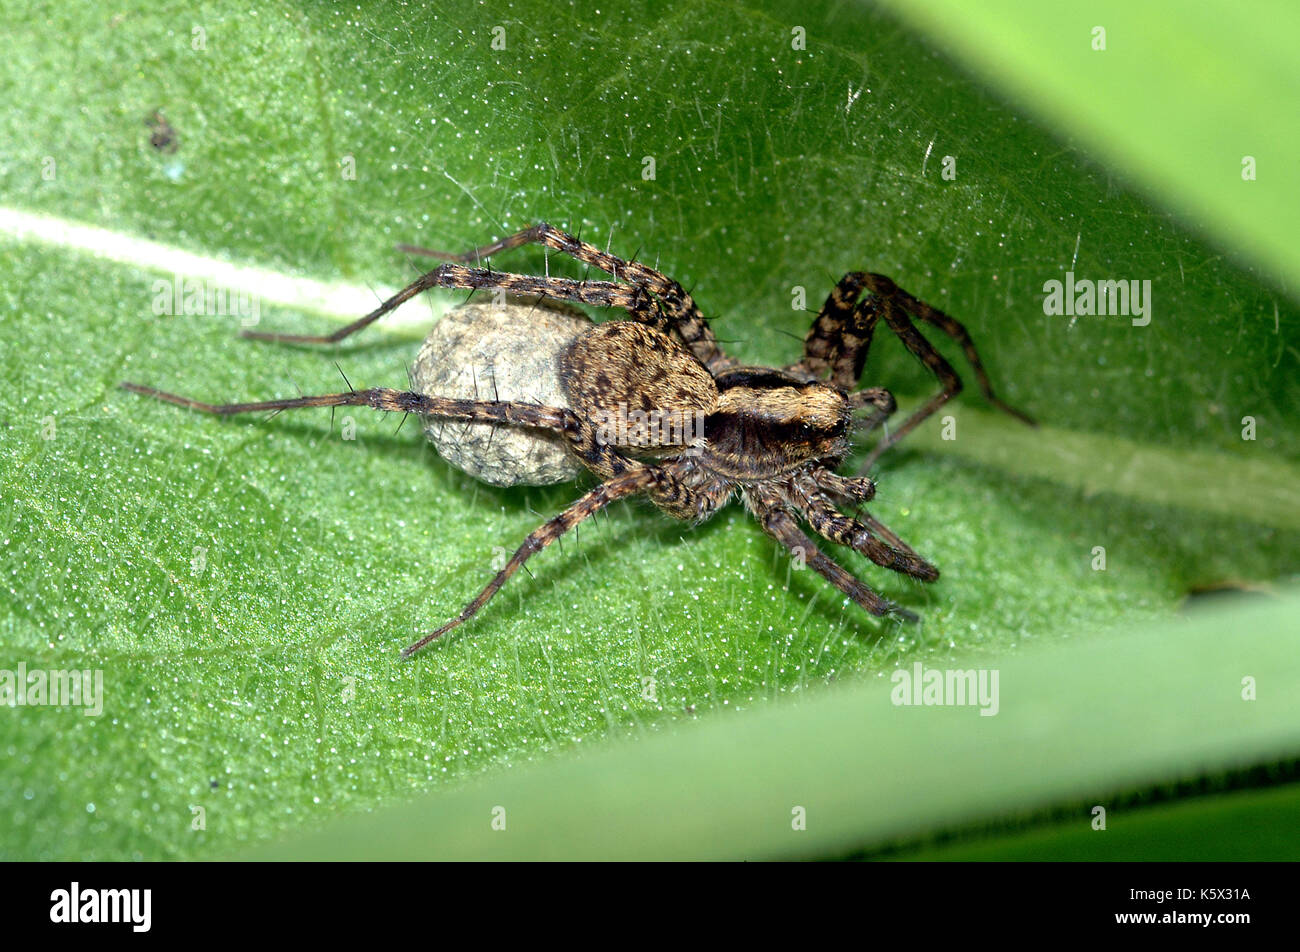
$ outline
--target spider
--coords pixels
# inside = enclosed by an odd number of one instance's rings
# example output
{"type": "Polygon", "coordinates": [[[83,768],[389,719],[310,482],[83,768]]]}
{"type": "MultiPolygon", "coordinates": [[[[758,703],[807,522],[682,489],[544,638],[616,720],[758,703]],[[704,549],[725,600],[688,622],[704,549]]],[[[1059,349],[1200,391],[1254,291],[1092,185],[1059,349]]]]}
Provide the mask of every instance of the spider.
{"type": "Polygon", "coordinates": [[[570,399],[568,408],[511,401],[458,399],[380,387],[313,396],[214,405],[130,382],[124,389],[217,416],[314,407],[358,406],[452,420],[541,429],[559,434],[579,462],[603,480],[564,511],[535,529],[463,611],[401,652],[405,658],[472,618],[529,558],[614,501],[642,493],[671,517],[701,523],[738,495],[765,531],[867,612],[916,620],[916,615],[883,598],[818,548],[800,522],[828,541],[851,548],[881,566],[929,583],[940,572],[861,506],[874,498],[877,484],[868,476],[843,477],[834,471],[849,454],[854,411],[869,411],[856,429],[873,431],[896,411],[896,400],[885,387],[857,387],[875,328],[880,319],[940,382],[941,390],[872,448],[862,471],[962,389],[958,374],[912,323],[914,318],[934,326],[960,344],[989,403],[1032,426],[1033,420],[996,398],[971,338],[961,323],[907,293],[883,275],[850,271],[834,287],[806,336],[802,360],[781,369],[741,365],[724,353],[693,298],[675,281],[636,260],[624,260],[543,222],[460,256],[406,245],[399,249],[444,260],[362,318],[330,334],[319,336],[243,331],[245,338],[328,345],[356,333],[413,297],[431,288],[483,289],[623,309],[628,317],[596,324],[569,344],[559,357],[560,375],[570,399]],[[538,243],[612,275],[613,281],[528,276],[469,265],[529,243],[538,243]],[[702,434],[689,427],[598,427],[595,421],[628,414],[629,409],[703,421],[702,434]],[[839,511],[844,504],[858,508],[855,517],[839,511]]]}

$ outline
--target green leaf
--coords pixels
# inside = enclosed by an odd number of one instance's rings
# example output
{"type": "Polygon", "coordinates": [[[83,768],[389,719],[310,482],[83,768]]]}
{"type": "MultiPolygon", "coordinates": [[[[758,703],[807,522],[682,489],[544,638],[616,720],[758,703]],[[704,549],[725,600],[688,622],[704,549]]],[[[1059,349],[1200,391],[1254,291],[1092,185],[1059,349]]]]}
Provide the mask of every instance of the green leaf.
{"type": "MultiPolygon", "coordinates": [[[[780,702],[742,719],[718,720],[643,741],[490,778],[372,816],[353,818],[253,855],[269,859],[634,859],[724,859],[817,856],[905,841],[985,817],[1011,817],[1062,802],[1078,801],[1074,815],[1050,830],[1082,858],[1137,857],[1241,858],[1241,844],[1224,835],[1201,840],[1196,824],[1210,817],[1249,837],[1252,858],[1293,858],[1296,838],[1262,839],[1249,811],[1230,811],[1222,801],[1200,801],[1157,819],[1115,805],[1117,791],[1292,754],[1300,740],[1300,670],[1295,619],[1300,600],[1294,593],[1284,601],[1232,611],[1209,611],[1146,631],[1074,642],[1000,661],[995,667],[994,705],[954,707],[899,704],[911,694],[898,680],[840,687],[798,704],[780,702]],[[1259,671],[1257,698],[1244,701],[1241,678],[1259,671]],[[1094,805],[1105,809],[1105,829],[1094,829],[1094,805]],[[1178,837],[1195,845],[1171,850],[1178,837]]],[[[998,859],[995,849],[1023,859],[1059,856],[1034,833],[951,851],[998,859]]],[[[1296,802],[1294,787],[1250,795],[1267,817],[1296,802]]]]}
{"type": "MultiPolygon", "coordinates": [[[[824,698],[828,682],[872,683],[900,664],[1013,663],[1021,649],[1170,617],[1193,589],[1229,584],[1264,589],[1300,566],[1293,491],[1300,438],[1295,305],[973,82],[894,20],[849,6],[633,4],[596,14],[518,0],[504,16],[467,2],[426,7],[209,4],[182,19],[146,5],[54,4],[36,13],[59,44],[15,28],[0,68],[1,111],[0,400],[0,669],[102,669],[105,713],[17,706],[0,719],[0,801],[12,807],[0,846],[4,858],[161,858],[221,856],[327,819],[458,787],[493,769],[556,764],[590,744],[671,735],[690,722],[740,738],[787,697],[824,698]],[[503,491],[475,483],[435,458],[412,424],[354,413],[355,441],[323,412],[215,420],[118,390],[129,379],[213,400],[340,390],[336,362],[356,386],[401,385],[423,330],[412,316],[331,350],[266,346],[237,339],[238,317],[156,315],[156,282],[174,279],[170,248],[205,256],[208,288],[228,279],[259,293],[262,329],[325,330],[365,312],[365,287],[399,287],[413,272],[395,242],[465,249],[542,218],[659,265],[694,291],[732,352],[754,363],[790,363],[812,316],[790,307],[800,286],[812,310],[844,271],[871,267],[968,325],[1002,396],[1044,422],[1039,432],[990,415],[973,387],[953,406],[957,440],[944,440],[938,419],[881,461],[875,514],[943,568],[943,580],[925,587],[845,554],[845,565],[925,618],[915,627],[869,618],[783,555],[737,505],[699,529],[672,522],[645,505],[624,505],[536,558],[459,636],[404,663],[396,650],[457,611],[487,581],[494,556],[577,495],[578,486],[503,491]],[[1153,321],[1045,315],[1042,285],[1070,270],[1083,278],[1152,280],[1153,321]],[[157,110],[177,132],[178,152],[157,152],[146,120],[157,110]],[[360,288],[362,303],[342,308],[317,292],[360,288]]],[[[918,401],[935,387],[913,358],[882,332],[863,379],[918,401]]],[[[583,273],[533,249],[492,262],[525,273],[583,273]]],[[[1038,798],[1054,796],[1069,765],[1047,756],[1038,798]]],[[[424,304],[424,325],[462,297],[438,292],[424,304]]],[[[909,830],[940,818],[916,808],[909,830]]],[[[3,8],[4,25],[34,13],[3,8]]]]}
{"type": "Polygon", "coordinates": [[[899,851],[896,858],[913,860],[980,861],[1048,860],[1065,861],[1205,862],[1210,861],[1292,861],[1300,852],[1300,838],[1292,821],[1300,804],[1300,787],[1291,785],[1193,798],[1133,809],[1121,815],[1120,826],[1106,826],[1106,831],[1123,835],[1103,835],[1089,823],[1075,819],[988,838],[973,837],[950,845],[935,845],[915,851],[899,851]]]}
{"type": "Polygon", "coordinates": [[[1294,299],[1300,267],[1300,250],[1295,241],[1300,212],[1300,193],[1294,186],[1294,157],[1300,149],[1300,128],[1293,119],[1300,93],[1300,66],[1294,53],[1294,39],[1300,31],[1300,7],[1282,0],[1253,3],[1246,14],[1229,0],[1193,3],[1100,1],[1076,9],[1006,0],[974,5],[954,0],[886,1],[900,16],[925,29],[955,54],[1067,135],[1067,142],[1105,161],[1214,238],[1222,249],[1247,262],[1263,265],[1294,299]]]}

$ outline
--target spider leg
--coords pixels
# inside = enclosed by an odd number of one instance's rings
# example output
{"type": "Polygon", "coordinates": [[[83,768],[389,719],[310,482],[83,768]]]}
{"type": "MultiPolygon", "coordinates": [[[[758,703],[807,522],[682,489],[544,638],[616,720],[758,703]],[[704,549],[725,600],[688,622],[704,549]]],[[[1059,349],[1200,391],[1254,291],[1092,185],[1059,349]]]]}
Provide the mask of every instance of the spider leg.
{"type": "MultiPolygon", "coordinates": [[[[816,484],[823,492],[851,503],[860,505],[874,498],[876,491],[876,482],[869,477],[846,478],[838,475],[823,467],[819,467],[812,470],[810,475],[816,484]]],[[[872,532],[892,547],[915,557],[917,553],[886,526],[867,512],[859,510],[854,514],[872,532]]]]}
{"type": "MultiPolygon", "coordinates": [[[[962,389],[962,382],[952,367],[916,328],[908,314],[943,331],[960,345],[975,374],[980,389],[991,404],[1031,426],[1035,421],[995,396],[986,371],[966,327],[943,312],[905,292],[886,276],[862,272],[850,272],[841,279],[832,291],[805,338],[805,357],[791,368],[797,372],[829,376],[830,382],[851,391],[861,376],[876,324],[881,317],[914,356],[938,378],[943,389],[898,428],[879,442],[863,464],[864,471],[888,448],[900,440],[962,389]]],[[[851,399],[859,406],[871,401],[878,407],[866,424],[868,429],[878,426],[893,411],[882,402],[854,393],[851,399]]]]}
{"type": "Polygon", "coordinates": [[[806,563],[865,610],[876,616],[892,614],[911,621],[918,620],[916,615],[879,596],[863,583],[823,553],[799,527],[797,520],[786,505],[776,494],[757,487],[748,487],[744,497],[765,531],[788,549],[803,556],[806,563]]]}
{"type": "Polygon", "coordinates": [[[810,475],[800,474],[791,479],[791,485],[795,494],[794,502],[814,530],[828,540],[853,549],[879,565],[924,581],[933,581],[939,577],[939,570],[906,546],[898,548],[877,538],[871,527],[863,521],[846,516],[834,508],[810,475]]]}
{"type": "Polygon", "coordinates": [[[650,500],[663,511],[676,518],[693,523],[703,522],[729,501],[734,490],[731,483],[720,480],[709,480],[699,484],[691,480],[692,462],[688,457],[685,461],[678,457],[664,462],[660,467],[664,477],[646,493],[650,500]]]}
{"type": "Polygon", "coordinates": [[[817,467],[811,471],[811,476],[819,489],[834,496],[856,503],[864,503],[874,498],[876,491],[876,481],[869,477],[842,477],[823,467],[817,467]]]}
{"type": "Polygon", "coordinates": [[[872,413],[855,424],[855,431],[872,432],[894,413],[897,407],[896,401],[892,393],[885,388],[871,387],[855,391],[849,395],[849,403],[855,409],[863,409],[869,406],[874,408],[872,413]]]}
{"type": "Polygon", "coordinates": [[[662,475],[655,467],[645,467],[631,471],[604,483],[585,494],[566,510],[534,530],[524,541],[501,570],[497,572],[488,584],[457,616],[403,650],[402,657],[407,658],[424,646],[473,617],[530,557],[561,537],[565,533],[616,500],[644,491],[660,480],[662,475]]]}
{"type": "Polygon", "coordinates": [[[832,381],[850,391],[855,387],[869,348],[874,322],[864,327],[858,326],[855,320],[855,304],[865,285],[868,275],[863,272],[849,272],[833,287],[805,338],[804,357],[788,369],[821,378],[829,374],[832,381]]]}
{"type": "Polygon", "coordinates": [[[922,558],[917,553],[886,526],[870,514],[864,511],[860,511],[855,515],[868,529],[889,545],[901,552],[918,559],[922,558]]]}
{"type": "Polygon", "coordinates": [[[583,282],[570,279],[538,277],[497,272],[488,269],[468,268],[454,264],[445,264],[422,275],[362,318],[327,335],[304,335],[244,330],[240,336],[265,341],[324,344],[337,342],[361,330],[418,294],[435,287],[495,290],[521,295],[541,295],[603,307],[619,307],[635,314],[645,313],[647,306],[644,293],[637,288],[614,282],[583,282]]]}
{"type": "MultiPolygon", "coordinates": [[[[865,339],[867,343],[855,360],[855,368],[859,373],[870,341],[870,331],[881,316],[908,349],[940,381],[941,389],[893,431],[886,434],[874,446],[861,465],[860,472],[866,472],[885,451],[913,430],[963,389],[962,381],[950,364],[918,330],[893,297],[889,296],[877,297],[873,295],[859,302],[853,315],[867,331],[865,339]]],[[[976,364],[978,377],[990,398],[991,394],[981,365],[976,364]]],[[[883,422],[885,417],[878,412],[870,417],[867,425],[873,428],[883,422]]]]}
{"type": "Polygon", "coordinates": [[[655,269],[634,261],[626,261],[543,222],[492,243],[461,254],[455,254],[407,245],[398,245],[399,250],[464,264],[477,264],[491,255],[532,243],[539,243],[606,272],[614,277],[647,289],[654,297],[673,329],[701,363],[710,368],[727,364],[730,360],[724,356],[709,325],[691,296],[680,284],[655,269]]]}
{"type": "Polygon", "coordinates": [[[642,468],[641,464],[622,456],[598,438],[596,429],[569,410],[516,402],[455,399],[387,388],[376,388],[297,398],[223,404],[212,404],[127,381],[121,385],[125,390],[198,411],[223,416],[262,411],[280,412],[284,410],[317,407],[362,406],[389,412],[415,413],[472,423],[490,423],[553,430],[567,437],[571,448],[589,468],[606,478],[642,468]]]}
{"type": "Polygon", "coordinates": [[[1036,421],[1021,411],[1007,404],[994,394],[989,378],[976,349],[974,343],[964,325],[940,310],[916,298],[896,285],[892,280],[880,275],[872,275],[874,292],[889,297],[904,311],[937,328],[959,344],[967,361],[974,371],[978,385],[986,400],[992,405],[1029,426],[1037,426],[1036,421]]]}

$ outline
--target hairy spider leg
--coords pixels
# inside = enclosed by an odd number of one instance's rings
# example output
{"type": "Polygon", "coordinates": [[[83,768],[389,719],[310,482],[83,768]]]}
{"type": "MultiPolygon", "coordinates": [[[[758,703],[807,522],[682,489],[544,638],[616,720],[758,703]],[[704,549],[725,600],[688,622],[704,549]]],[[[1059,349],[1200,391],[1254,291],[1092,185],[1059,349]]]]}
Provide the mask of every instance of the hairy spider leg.
{"type": "MultiPolygon", "coordinates": [[[[842,477],[822,467],[817,467],[810,472],[814,482],[823,492],[859,506],[875,497],[877,483],[869,477],[842,477]]],[[[859,509],[854,513],[870,530],[887,543],[902,552],[915,556],[918,554],[889,528],[869,513],[859,509]]]]}
{"type": "Polygon", "coordinates": [[[191,409],[222,416],[262,411],[278,411],[316,407],[363,406],[385,411],[427,414],[471,422],[529,426],[566,432],[571,427],[572,412],[566,409],[503,401],[482,401],[436,397],[414,391],[402,391],[389,388],[374,388],[329,394],[272,400],[221,404],[213,404],[139,384],[127,382],[120,385],[125,390],[191,409]]]}
{"type": "Polygon", "coordinates": [[[431,642],[472,618],[529,558],[563,536],[566,532],[615,501],[648,490],[664,477],[657,467],[644,467],[629,472],[603,483],[582,496],[566,510],[541,525],[528,536],[503,567],[473,600],[455,617],[401,651],[402,657],[407,658],[431,642]]]}
{"type": "Polygon", "coordinates": [[[863,521],[849,517],[837,511],[816,485],[811,476],[801,474],[791,481],[797,495],[792,502],[795,509],[803,515],[813,530],[828,540],[853,549],[883,567],[926,581],[935,581],[939,576],[939,570],[907,547],[897,548],[877,538],[870,527],[863,521]]]}
{"type": "Polygon", "coordinates": [[[823,553],[799,527],[797,519],[786,505],[775,493],[760,486],[746,487],[744,497],[765,531],[789,550],[802,556],[806,563],[866,611],[877,616],[892,614],[910,621],[918,620],[916,615],[879,596],[867,586],[823,553]]]}
{"type": "Polygon", "coordinates": [[[130,382],[121,384],[123,389],[191,409],[222,416],[261,411],[281,412],[285,410],[318,407],[363,406],[388,412],[415,413],[474,423],[488,423],[533,427],[555,431],[566,437],[572,449],[589,468],[606,478],[639,468],[640,464],[621,455],[599,438],[596,429],[566,408],[555,408],[517,402],[456,399],[387,388],[374,388],[314,396],[251,402],[213,404],[130,382]]]}
{"type": "Polygon", "coordinates": [[[731,362],[721,351],[714,333],[693,299],[678,282],[643,264],[623,259],[542,222],[489,244],[460,254],[456,254],[409,245],[398,245],[399,250],[465,264],[477,264],[492,255],[531,243],[539,243],[606,272],[614,277],[647,289],[655,298],[661,310],[682,341],[700,362],[713,370],[731,362]]]}
{"type": "Polygon", "coordinates": [[[855,503],[864,503],[873,499],[876,493],[876,481],[869,477],[843,477],[819,465],[811,471],[811,475],[818,488],[827,493],[855,503]]]}
{"type": "MultiPolygon", "coordinates": [[[[1032,419],[995,396],[986,371],[966,327],[948,315],[907,293],[886,276],[864,272],[849,272],[835,285],[805,338],[805,357],[791,368],[820,376],[827,373],[831,382],[849,391],[857,384],[866,361],[876,323],[882,316],[907,349],[940,380],[942,389],[898,428],[876,444],[861,468],[867,470],[884,451],[904,437],[962,389],[962,382],[951,366],[914,326],[907,314],[936,327],[958,342],[974,371],[981,390],[989,403],[1027,424],[1036,425],[1032,419]]],[[[880,405],[866,425],[873,429],[888,415],[880,405]]]]}
{"type": "Polygon", "coordinates": [[[496,272],[489,269],[469,268],[453,264],[445,264],[424,274],[385,301],[367,315],[327,335],[305,335],[246,330],[241,332],[242,337],[266,341],[313,344],[336,343],[361,330],[420,293],[433,288],[500,290],[519,295],[536,294],[603,307],[621,308],[635,314],[645,314],[647,307],[644,293],[639,288],[614,282],[585,282],[561,278],[546,278],[496,272]]]}
{"type": "Polygon", "coordinates": [[[869,387],[852,392],[849,396],[850,405],[855,409],[862,409],[870,406],[874,408],[872,413],[855,425],[855,430],[866,432],[873,431],[887,420],[897,409],[896,399],[889,390],[879,387],[869,387]]]}
{"type": "MultiPolygon", "coordinates": [[[[534,427],[555,430],[572,436],[575,417],[570,410],[510,402],[465,400],[435,397],[417,392],[378,388],[288,399],[222,404],[212,404],[135,383],[122,383],[123,389],[191,409],[222,416],[253,412],[319,407],[364,406],[385,411],[428,414],[469,421],[534,427]]],[[[619,498],[652,489],[669,492],[671,499],[681,499],[662,469],[619,458],[623,465],[620,473],[580,498],[574,505],[533,532],[506,565],[460,615],[403,651],[405,657],[472,617],[528,558],[589,516],[619,498]]]]}

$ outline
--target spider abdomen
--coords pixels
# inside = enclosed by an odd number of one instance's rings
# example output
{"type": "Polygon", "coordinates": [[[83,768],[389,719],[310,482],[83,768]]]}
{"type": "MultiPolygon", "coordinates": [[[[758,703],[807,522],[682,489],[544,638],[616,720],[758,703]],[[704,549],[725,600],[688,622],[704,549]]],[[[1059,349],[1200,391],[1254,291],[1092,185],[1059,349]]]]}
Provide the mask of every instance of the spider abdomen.
{"type": "Polygon", "coordinates": [[[630,448],[661,448],[689,446],[703,436],[703,421],[717,408],[718,390],[711,374],[682,344],[656,329],[631,321],[613,321],[594,326],[571,344],[560,360],[561,378],[568,393],[568,406],[598,430],[598,438],[608,445],[630,448]]]}

